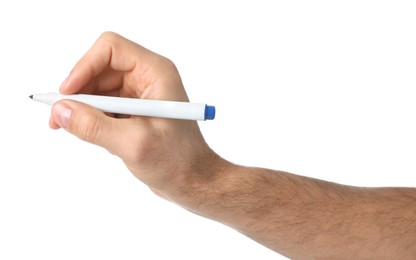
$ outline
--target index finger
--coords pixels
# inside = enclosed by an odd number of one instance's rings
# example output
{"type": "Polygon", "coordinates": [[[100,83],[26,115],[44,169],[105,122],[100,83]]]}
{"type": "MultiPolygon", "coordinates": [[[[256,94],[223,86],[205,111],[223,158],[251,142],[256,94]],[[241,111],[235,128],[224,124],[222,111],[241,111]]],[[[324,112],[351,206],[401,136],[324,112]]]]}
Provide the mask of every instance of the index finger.
{"type": "MultiPolygon", "coordinates": [[[[110,73],[117,74],[117,78],[121,81],[123,80],[119,76],[120,73],[132,71],[136,66],[138,61],[137,56],[146,59],[152,52],[137,44],[113,32],[104,32],[82,58],[76,64],[68,77],[60,87],[60,93],[67,94],[78,93],[90,83],[103,74],[107,74],[106,77],[111,77],[110,73]]],[[[103,87],[98,84],[95,86],[95,92],[111,91],[111,89],[98,89],[103,87]]],[[[110,86],[114,88],[115,86],[110,86]]]]}

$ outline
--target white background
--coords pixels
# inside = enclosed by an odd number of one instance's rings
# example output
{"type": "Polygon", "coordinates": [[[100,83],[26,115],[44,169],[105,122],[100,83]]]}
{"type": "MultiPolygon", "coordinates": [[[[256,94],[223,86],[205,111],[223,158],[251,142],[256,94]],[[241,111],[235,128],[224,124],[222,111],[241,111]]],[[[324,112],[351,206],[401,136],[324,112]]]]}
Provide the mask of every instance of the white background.
{"type": "Polygon", "coordinates": [[[77,1],[16,0],[0,2],[0,79],[1,83],[0,174],[0,259],[276,259],[280,256],[221,224],[197,216],[158,198],[128,172],[120,160],[99,147],[81,141],[62,130],[54,131],[48,128],[49,107],[29,100],[28,95],[38,92],[56,91],[75,63],[88,49],[103,31],[112,30],[173,60],[178,67],[191,101],[204,102],[217,106],[217,119],[200,124],[206,140],[220,155],[235,163],[276,169],[350,185],[365,186],[416,186],[416,101],[416,7],[413,1],[199,1],[77,1]]]}

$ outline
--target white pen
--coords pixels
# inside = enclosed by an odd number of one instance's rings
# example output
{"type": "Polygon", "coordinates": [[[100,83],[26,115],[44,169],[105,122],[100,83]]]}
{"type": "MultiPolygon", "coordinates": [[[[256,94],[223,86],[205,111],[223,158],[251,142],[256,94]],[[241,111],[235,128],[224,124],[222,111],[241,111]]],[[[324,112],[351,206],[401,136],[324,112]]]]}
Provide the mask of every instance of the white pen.
{"type": "Polygon", "coordinates": [[[213,120],[215,117],[215,107],[200,103],[195,103],[174,101],[154,100],[132,98],[79,94],[66,95],[55,93],[43,93],[28,96],[35,101],[41,102],[50,105],[59,100],[66,99],[75,100],[89,105],[104,112],[132,115],[177,119],[190,120],[213,120]]]}

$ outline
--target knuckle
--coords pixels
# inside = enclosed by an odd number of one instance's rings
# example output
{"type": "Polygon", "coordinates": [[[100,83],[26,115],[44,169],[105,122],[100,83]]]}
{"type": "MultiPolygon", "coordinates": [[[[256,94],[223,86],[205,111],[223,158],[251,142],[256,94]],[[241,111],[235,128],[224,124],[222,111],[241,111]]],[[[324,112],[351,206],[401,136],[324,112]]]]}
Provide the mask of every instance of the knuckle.
{"type": "Polygon", "coordinates": [[[158,62],[157,65],[158,69],[161,71],[161,75],[171,80],[175,79],[176,81],[179,76],[179,73],[177,68],[174,62],[168,58],[167,58],[163,56],[159,56],[158,62]]]}
{"type": "Polygon", "coordinates": [[[98,119],[94,118],[84,118],[84,120],[80,120],[81,124],[81,130],[79,134],[79,137],[83,140],[92,143],[97,143],[101,130],[101,124],[98,119]]]}
{"type": "Polygon", "coordinates": [[[100,35],[99,39],[104,40],[106,40],[111,42],[116,40],[120,38],[121,36],[118,34],[114,32],[110,31],[106,31],[104,32],[100,35]]]}
{"type": "Polygon", "coordinates": [[[177,68],[174,62],[170,59],[166,57],[162,56],[160,56],[160,64],[161,64],[168,70],[173,71],[177,71],[177,68]]]}
{"type": "Polygon", "coordinates": [[[100,49],[103,49],[107,51],[110,51],[113,47],[119,45],[122,40],[122,36],[121,36],[118,34],[110,31],[106,31],[101,34],[96,43],[97,47],[98,45],[100,49]]]}

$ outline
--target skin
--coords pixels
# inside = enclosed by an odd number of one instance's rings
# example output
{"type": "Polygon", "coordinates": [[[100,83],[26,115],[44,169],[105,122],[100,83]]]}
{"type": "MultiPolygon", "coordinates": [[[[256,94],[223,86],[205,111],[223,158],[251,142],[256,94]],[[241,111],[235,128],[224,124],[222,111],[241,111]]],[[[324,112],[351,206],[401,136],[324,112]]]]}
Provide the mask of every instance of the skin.
{"type": "MultiPolygon", "coordinates": [[[[122,116],[107,114],[75,101],[63,100],[53,105],[49,124],[52,129],[62,128],[83,140],[100,146],[122,159],[132,174],[148,186],[154,193],[183,207],[194,213],[223,223],[279,253],[294,259],[346,259],[373,258],[380,259],[412,259],[416,254],[416,188],[367,188],[347,186],[269,169],[246,167],[231,163],[217,155],[206,143],[195,121],[176,120],[133,116],[122,116]]],[[[173,62],[115,33],[105,31],[75,66],[60,88],[62,94],[84,93],[150,99],[189,101],[178,72],[173,62]]]]}

